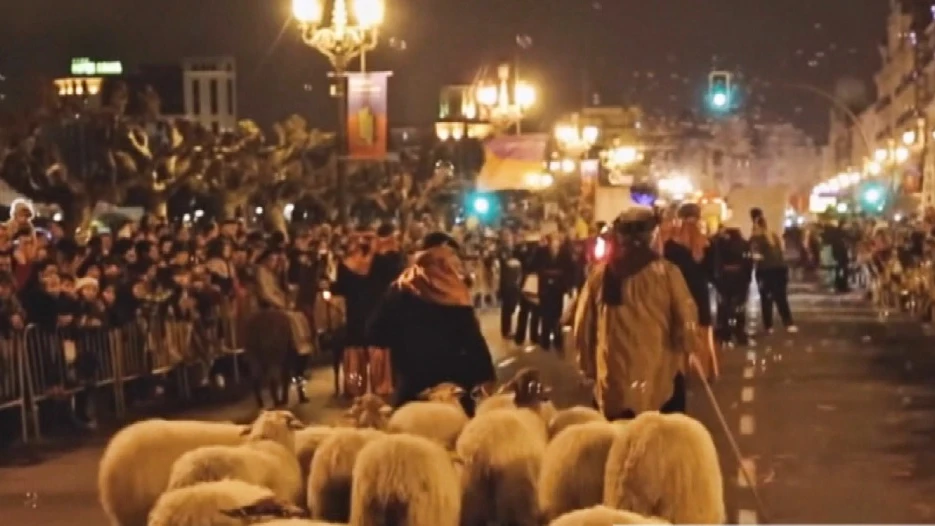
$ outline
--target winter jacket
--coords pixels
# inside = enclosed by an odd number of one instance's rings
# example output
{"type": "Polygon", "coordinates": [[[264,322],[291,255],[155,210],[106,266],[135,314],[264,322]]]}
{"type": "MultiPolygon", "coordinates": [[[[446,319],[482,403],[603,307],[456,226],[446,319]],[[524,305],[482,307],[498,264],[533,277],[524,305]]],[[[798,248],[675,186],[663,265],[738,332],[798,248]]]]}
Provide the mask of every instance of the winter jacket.
{"type": "Polygon", "coordinates": [[[603,299],[604,275],[609,270],[606,263],[598,264],[588,277],[578,302],[574,323],[574,339],[578,354],[579,366],[584,374],[595,381],[594,394],[598,406],[605,415],[621,414],[627,410],[637,413],[660,409],[673,394],[674,378],[684,369],[687,353],[695,349],[697,338],[697,308],[679,268],[667,261],[657,258],[621,282],[623,303],[616,306],[607,305],[603,299]]]}

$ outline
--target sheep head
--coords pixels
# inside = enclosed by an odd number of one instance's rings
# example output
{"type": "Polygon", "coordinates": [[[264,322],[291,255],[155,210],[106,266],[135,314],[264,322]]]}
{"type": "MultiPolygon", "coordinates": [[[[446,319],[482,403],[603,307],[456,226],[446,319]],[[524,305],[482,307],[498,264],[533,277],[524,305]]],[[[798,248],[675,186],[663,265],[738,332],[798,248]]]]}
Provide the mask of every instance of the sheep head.
{"type": "Polygon", "coordinates": [[[295,448],[294,432],[306,427],[292,412],[283,410],[273,410],[271,411],[262,411],[253,423],[243,430],[242,435],[246,435],[248,441],[270,440],[280,444],[292,452],[295,448]]]}
{"type": "Polygon", "coordinates": [[[419,395],[419,400],[445,403],[449,403],[460,407],[460,399],[466,390],[455,384],[450,382],[444,382],[423,391],[419,395]]]}
{"type": "Polygon", "coordinates": [[[528,367],[522,369],[516,373],[512,379],[505,384],[498,390],[498,394],[502,394],[510,392],[514,393],[514,400],[516,405],[520,407],[531,407],[537,405],[550,399],[551,387],[544,384],[541,378],[541,373],[535,368],[528,367]]]}
{"type": "Polygon", "coordinates": [[[277,519],[308,518],[309,514],[305,510],[293,505],[279,500],[273,497],[269,497],[243,507],[229,510],[222,510],[221,513],[228,517],[240,519],[246,524],[261,523],[277,519]]]}
{"type": "Polygon", "coordinates": [[[379,396],[368,393],[354,399],[352,406],[345,412],[345,417],[353,427],[360,428],[371,428],[381,430],[385,429],[389,418],[393,411],[392,407],[386,404],[379,396]]]}

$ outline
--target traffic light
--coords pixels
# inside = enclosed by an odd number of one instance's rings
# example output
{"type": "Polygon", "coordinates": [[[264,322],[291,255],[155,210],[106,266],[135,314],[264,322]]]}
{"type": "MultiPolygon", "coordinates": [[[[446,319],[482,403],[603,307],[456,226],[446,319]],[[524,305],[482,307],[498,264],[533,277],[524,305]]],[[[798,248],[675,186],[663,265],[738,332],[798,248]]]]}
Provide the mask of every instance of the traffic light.
{"type": "Polygon", "coordinates": [[[709,73],[708,99],[709,106],[715,111],[722,112],[730,110],[733,101],[732,92],[731,73],[724,71],[717,71],[709,73]]]}
{"type": "Polygon", "coordinates": [[[859,198],[862,210],[873,212],[878,212],[884,209],[888,196],[887,189],[885,185],[878,183],[871,183],[865,185],[860,189],[859,198]]]}
{"type": "Polygon", "coordinates": [[[499,214],[499,205],[497,195],[493,193],[472,193],[467,195],[464,204],[465,215],[477,217],[482,223],[486,223],[496,218],[499,214]]]}
{"type": "Polygon", "coordinates": [[[490,209],[490,202],[488,198],[484,196],[476,196],[472,203],[472,207],[475,213],[483,216],[489,213],[490,209]]]}

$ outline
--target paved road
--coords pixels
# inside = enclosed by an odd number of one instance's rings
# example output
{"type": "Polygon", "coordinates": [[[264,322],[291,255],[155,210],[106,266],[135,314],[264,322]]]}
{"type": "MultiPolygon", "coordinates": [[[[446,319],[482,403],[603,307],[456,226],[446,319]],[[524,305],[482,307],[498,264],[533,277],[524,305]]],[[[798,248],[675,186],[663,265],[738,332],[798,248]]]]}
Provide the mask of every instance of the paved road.
{"type": "MultiPolygon", "coordinates": [[[[765,504],[765,515],[756,505],[751,488],[739,476],[738,463],[699,382],[690,384],[689,411],[711,430],[720,451],[730,522],[821,523],[910,523],[935,522],[935,388],[935,345],[920,325],[896,318],[880,319],[856,298],[836,298],[801,290],[792,297],[801,332],[795,335],[780,333],[759,338],[753,347],[722,350],[722,378],[712,386],[731,432],[737,437],[743,456],[765,504]]],[[[50,454],[38,465],[0,467],[0,512],[5,524],[90,525],[105,524],[95,497],[96,464],[105,440],[101,436],[72,451],[50,454]]],[[[503,377],[525,365],[537,365],[554,384],[556,401],[563,405],[586,402],[590,396],[575,380],[574,366],[554,354],[517,348],[499,338],[496,315],[488,312],[481,319],[503,377]]],[[[330,371],[316,372],[309,386],[314,401],[298,411],[305,420],[331,420],[341,409],[330,399],[330,371]]],[[[254,411],[249,399],[243,402],[187,415],[196,418],[248,420],[254,411]]]]}

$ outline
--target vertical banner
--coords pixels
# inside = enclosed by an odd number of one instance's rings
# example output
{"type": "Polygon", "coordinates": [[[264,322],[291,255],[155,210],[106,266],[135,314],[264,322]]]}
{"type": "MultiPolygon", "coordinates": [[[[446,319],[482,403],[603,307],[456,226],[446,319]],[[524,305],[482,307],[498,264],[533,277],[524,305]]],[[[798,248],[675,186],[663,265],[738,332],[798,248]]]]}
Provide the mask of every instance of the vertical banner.
{"type": "Polygon", "coordinates": [[[347,116],[348,144],[348,156],[353,159],[383,160],[387,156],[388,120],[388,100],[387,96],[388,82],[391,72],[375,72],[357,73],[347,73],[347,96],[348,112],[347,116]]]}

